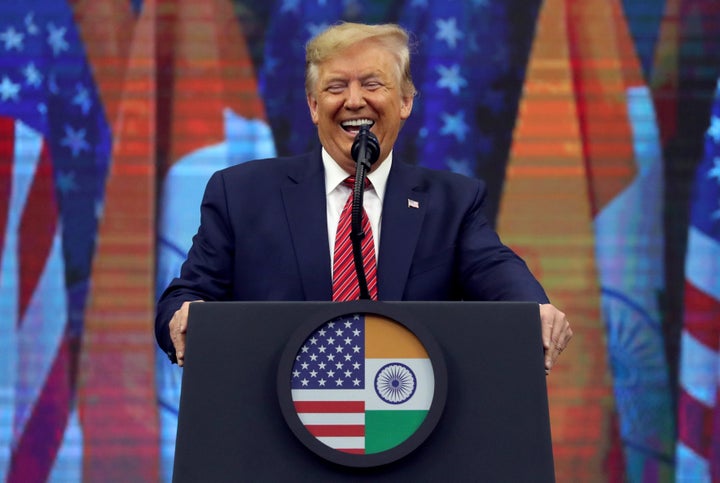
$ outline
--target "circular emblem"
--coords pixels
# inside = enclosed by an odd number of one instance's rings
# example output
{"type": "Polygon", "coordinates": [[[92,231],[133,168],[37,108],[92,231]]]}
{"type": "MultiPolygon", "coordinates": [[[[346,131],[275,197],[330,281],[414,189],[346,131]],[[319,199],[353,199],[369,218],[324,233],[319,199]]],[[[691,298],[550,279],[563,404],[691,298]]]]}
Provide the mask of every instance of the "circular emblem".
{"type": "Polygon", "coordinates": [[[375,377],[375,390],[378,396],[384,401],[390,404],[402,404],[409,400],[415,392],[416,386],[416,378],[411,368],[404,364],[397,362],[388,364],[381,368],[377,373],[375,377]]]}
{"type": "Polygon", "coordinates": [[[278,394],[283,415],[296,437],[312,451],[329,461],[350,467],[368,467],[390,463],[408,454],[420,445],[434,429],[444,406],[446,389],[445,366],[436,343],[424,329],[393,308],[389,308],[378,302],[358,301],[337,304],[319,319],[304,324],[289,341],[280,363],[277,381],[278,394]]]}

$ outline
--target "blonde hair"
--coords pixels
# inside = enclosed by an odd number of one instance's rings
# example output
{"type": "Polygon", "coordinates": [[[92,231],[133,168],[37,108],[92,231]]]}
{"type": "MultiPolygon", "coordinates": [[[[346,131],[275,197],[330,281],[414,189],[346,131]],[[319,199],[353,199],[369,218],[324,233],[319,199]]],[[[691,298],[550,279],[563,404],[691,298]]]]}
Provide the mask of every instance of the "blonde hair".
{"type": "Polygon", "coordinates": [[[407,31],[395,24],[388,24],[372,25],[346,22],[342,22],[328,28],[309,40],[306,46],[305,88],[306,94],[311,95],[318,80],[318,69],[320,64],[338,55],[344,50],[360,42],[368,40],[374,40],[382,44],[396,58],[398,66],[398,76],[401,86],[402,97],[412,97],[417,93],[412,80],[410,68],[409,36],[407,31]]]}

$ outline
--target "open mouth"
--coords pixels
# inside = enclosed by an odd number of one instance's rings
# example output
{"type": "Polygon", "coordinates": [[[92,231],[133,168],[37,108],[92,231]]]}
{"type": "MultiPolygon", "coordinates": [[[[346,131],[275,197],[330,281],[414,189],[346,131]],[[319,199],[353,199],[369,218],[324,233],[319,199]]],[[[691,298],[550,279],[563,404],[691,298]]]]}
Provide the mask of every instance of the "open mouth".
{"type": "Polygon", "coordinates": [[[342,121],[341,126],[344,130],[353,134],[357,134],[359,131],[361,126],[366,125],[370,127],[374,126],[374,121],[367,119],[353,119],[355,120],[342,121]]]}

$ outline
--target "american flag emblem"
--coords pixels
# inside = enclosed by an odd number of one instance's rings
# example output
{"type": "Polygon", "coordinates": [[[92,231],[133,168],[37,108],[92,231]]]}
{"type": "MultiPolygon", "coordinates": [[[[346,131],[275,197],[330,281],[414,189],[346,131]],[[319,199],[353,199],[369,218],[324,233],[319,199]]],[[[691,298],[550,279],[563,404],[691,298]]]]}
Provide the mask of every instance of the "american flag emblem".
{"type": "Polygon", "coordinates": [[[419,209],[419,202],[415,200],[409,199],[408,200],[408,207],[411,208],[419,209]]]}

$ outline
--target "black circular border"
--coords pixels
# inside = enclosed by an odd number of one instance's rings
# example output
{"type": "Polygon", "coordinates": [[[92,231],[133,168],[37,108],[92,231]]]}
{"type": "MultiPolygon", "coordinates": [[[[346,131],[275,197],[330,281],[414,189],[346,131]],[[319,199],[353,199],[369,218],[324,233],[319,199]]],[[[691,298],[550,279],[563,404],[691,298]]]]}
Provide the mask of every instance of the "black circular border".
{"type": "Polygon", "coordinates": [[[426,328],[398,305],[390,306],[381,302],[362,300],[330,304],[312,316],[310,320],[302,323],[289,339],[279,361],[276,383],[276,388],[282,415],[293,433],[306,447],[319,456],[331,462],[347,467],[366,468],[384,465],[396,461],[412,452],[425,441],[435,428],[443,412],[447,394],[447,369],[441,349],[434,337],[426,328]],[[435,380],[433,399],[428,413],[418,429],[407,439],[396,447],[377,453],[365,455],[346,453],[334,449],[322,443],[305,428],[296,412],[292,398],[288,376],[291,372],[293,363],[298,352],[309,335],[321,325],[338,317],[354,313],[379,315],[402,325],[416,336],[425,347],[432,365],[435,380]]]}

